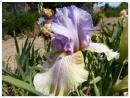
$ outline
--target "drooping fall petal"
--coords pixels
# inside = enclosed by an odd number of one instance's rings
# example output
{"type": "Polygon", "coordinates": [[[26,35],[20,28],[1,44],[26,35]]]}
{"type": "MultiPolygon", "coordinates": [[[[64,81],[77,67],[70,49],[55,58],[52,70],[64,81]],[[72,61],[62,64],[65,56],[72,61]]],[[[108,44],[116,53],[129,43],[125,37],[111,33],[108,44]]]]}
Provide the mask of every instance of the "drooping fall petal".
{"type": "Polygon", "coordinates": [[[86,49],[91,51],[94,52],[101,53],[105,53],[106,57],[107,55],[107,60],[109,61],[114,58],[119,58],[119,53],[117,52],[113,52],[113,50],[108,48],[105,44],[99,43],[90,43],[88,48],[86,49]]]}
{"type": "Polygon", "coordinates": [[[42,93],[44,94],[48,94],[57,96],[60,95],[58,96],[68,95],[69,92],[75,88],[81,83],[87,80],[88,74],[88,70],[87,72],[84,68],[84,64],[83,57],[81,52],[78,52],[72,55],[66,56],[65,56],[60,59],[54,63],[54,65],[48,70],[42,73],[38,73],[34,78],[34,85],[36,89],[37,90],[42,93]]]}

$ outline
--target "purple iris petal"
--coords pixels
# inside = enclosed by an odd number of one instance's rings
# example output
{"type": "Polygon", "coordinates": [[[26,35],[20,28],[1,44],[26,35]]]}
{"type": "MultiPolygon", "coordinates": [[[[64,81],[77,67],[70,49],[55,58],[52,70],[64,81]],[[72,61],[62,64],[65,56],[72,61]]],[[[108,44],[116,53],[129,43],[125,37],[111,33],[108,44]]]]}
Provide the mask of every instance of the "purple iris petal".
{"type": "Polygon", "coordinates": [[[57,35],[52,41],[52,45],[55,50],[60,52],[64,52],[65,51],[69,53],[67,54],[72,54],[72,48],[71,50],[72,46],[70,46],[71,44],[70,45],[71,41],[70,43],[71,40],[66,37],[62,35],[57,35]]]}
{"type": "MultiPolygon", "coordinates": [[[[66,47],[66,51],[72,53],[84,48],[87,48],[89,44],[91,37],[90,31],[92,30],[93,26],[91,15],[85,11],[81,9],[76,7],[76,6],[73,5],[68,7],[58,8],[56,9],[56,13],[53,19],[53,21],[51,27],[52,31],[56,34],[58,35],[56,36],[61,35],[65,37],[65,38],[70,39],[70,41],[66,41],[66,44],[65,43],[64,46],[61,42],[55,41],[55,44],[52,43],[54,48],[59,51],[61,51],[65,50],[65,49],[67,43],[69,45],[68,50],[66,47]],[[71,45],[71,49],[70,47],[71,45]]],[[[56,38],[54,38],[53,41],[58,39],[56,38]]],[[[62,37],[60,36],[58,37],[61,37],[62,40],[62,37]]]]}
{"type": "Polygon", "coordinates": [[[41,25],[46,23],[47,22],[44,17],[40,17],[37,22],[37,24],[41,25]]]}

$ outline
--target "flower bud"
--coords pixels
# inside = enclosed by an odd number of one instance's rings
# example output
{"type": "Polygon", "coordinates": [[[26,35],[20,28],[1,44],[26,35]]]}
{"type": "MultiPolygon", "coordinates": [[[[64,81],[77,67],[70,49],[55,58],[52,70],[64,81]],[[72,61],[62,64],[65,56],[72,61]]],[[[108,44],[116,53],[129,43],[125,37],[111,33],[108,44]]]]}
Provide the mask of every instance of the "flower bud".
{"type": "Polygon", "coordinates": [[[47,18],[51,19],[53,15],[53,11],[52,10],[47,8],[43,8],[43,16],[44,14],[47,18]]]}
{"type": "Polygon", "coordinates": [[[100,63],[103,59],[103,55],[98,55],[98,60],[100,63]]]}
{"type": "Polygon", "coordinates": [[[44,27],[41,28],[41,33],[45,36],[49,36],[51,32],[51,28],[46,24],[42,26],[44,27]]]}

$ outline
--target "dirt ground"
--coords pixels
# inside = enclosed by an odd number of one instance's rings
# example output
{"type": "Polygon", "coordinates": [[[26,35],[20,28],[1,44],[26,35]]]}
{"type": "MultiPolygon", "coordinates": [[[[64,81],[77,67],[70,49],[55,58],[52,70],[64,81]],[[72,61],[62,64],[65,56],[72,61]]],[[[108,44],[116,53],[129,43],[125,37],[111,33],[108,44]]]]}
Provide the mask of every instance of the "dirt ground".
{"type": "MultiPolygon", "coordinates": [[[[16,59],[15,61],[16,49],[14,40],[12,37],[7,40],[2,40],[2,61],[6,62],[6,64],[7,62],[12,71],[16,68],[16,59]]],[[[44,39],[41,37],[37,37],[35,41],[34,40],[34,45],[35,49],[41,48],[40,49],[39,51],[42,53],[43,53],[44,43],[44,39]]],[[[22,46],[23,43],[24,45],[24,43],[26,39],[27,38],[23,38],[21,39],[17,38],[20,50],[21,50],[22,46]]],[[[32,38],[31,39],[32,41],[32,38]]]]}
{"type": "MultiPolygon", "coordinates": [[[[13,71],[16,67],[16,63],[15,58],[16,50],[14,40],[12,37],[6,40],[2,40],[2,61],[7,62],[8,62],[9,68],[10,66],[13,71]]],[[[35,47],[35,49],[41,48],[40,49],[41,53],[43,53],[44,41],[45,40],[41,37],[37,37],[34,43],[35,47]]],[[[113,23],[118,21],[118,18],[104,18],[105,23],[109,24],[110,25],[114,24],[113,23]]],[[[99,22],[98,26],[94,27],[93,31],[91,32],[95,33],[99,33],[100,31],[100,24],[99,22]]],[[[22,46],[22,43],[24,43],[26,39],[27,38],[18,39],[17,37],[18,41],[18,43],[21,50],[22,46]]]]}

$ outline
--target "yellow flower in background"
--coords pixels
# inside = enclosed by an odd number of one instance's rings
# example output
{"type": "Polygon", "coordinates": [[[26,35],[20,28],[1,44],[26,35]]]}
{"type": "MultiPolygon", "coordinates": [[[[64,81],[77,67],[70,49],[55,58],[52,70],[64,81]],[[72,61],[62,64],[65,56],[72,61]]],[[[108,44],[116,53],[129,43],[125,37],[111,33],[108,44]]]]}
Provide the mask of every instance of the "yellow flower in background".
{"type": "Polygon", "coordinates": [[[128,17],[127,12],[124,8],[120,13],[120,17],[128,17]]]}
{"type": "Polygon", "coordinates": [[[43,8],[43,15],[44,15],[48,18],[52,18],[54,12],[53,11],[53,10],[47,8],[43,8]]]}
{"type": "Polygon", "coordinates": [[[127,18],[128,17],[127,12],[124,8],[120,13],[119,21],[122,21],[122,19],[124,23],[125,22],[125,18],[127,18]]]}
{"type": "Polygon", "coordinates": [[[41,34],[42,32],[45,36],[49,36],[52,30],[51,29],[49,25],[48,24],[44,24],[41,28],[41,34]]]}

